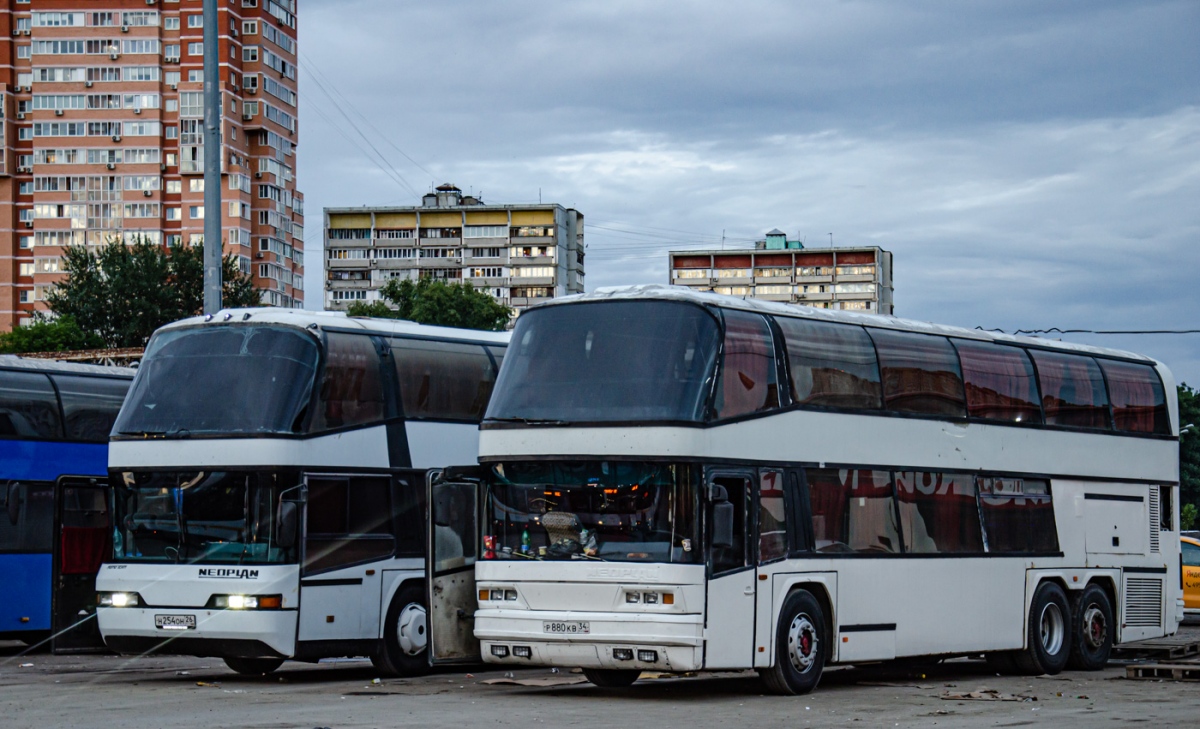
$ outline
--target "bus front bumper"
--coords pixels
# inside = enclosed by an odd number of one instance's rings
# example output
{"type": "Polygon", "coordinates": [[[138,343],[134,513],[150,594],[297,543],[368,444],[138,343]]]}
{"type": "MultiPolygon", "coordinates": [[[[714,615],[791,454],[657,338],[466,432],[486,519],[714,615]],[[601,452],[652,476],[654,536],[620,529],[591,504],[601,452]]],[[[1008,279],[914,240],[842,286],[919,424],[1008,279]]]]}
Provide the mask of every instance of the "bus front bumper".
{"type": "Polygon", "coordinates": [[[678,672],[700,670],[703,662],[704,629],[702,616],[697,614],[655,614],[561,611],[481,609],[475,613],[475,636],[480,641],[483,660],[488,663],[529,666],[533,665],[613,669],[633,669],[678,672]],[[568,629],[587,630],[573,633],[560,632],[568,629]]]}
{"type": "Polygon", "coordinates": [[[290,657],[294,655],[297,618],[296,610],[219,610],[200,608],[120,608],[102,607],[97,609],[99,628],[107,646],[120,653],[139,654],[152,651],[160,653],[212,657],[290,657]],[[176,629],[158,627],[162,623],[174,624],[176,629]],[[190,622],[196,627],[177,627],[190,622]]]}

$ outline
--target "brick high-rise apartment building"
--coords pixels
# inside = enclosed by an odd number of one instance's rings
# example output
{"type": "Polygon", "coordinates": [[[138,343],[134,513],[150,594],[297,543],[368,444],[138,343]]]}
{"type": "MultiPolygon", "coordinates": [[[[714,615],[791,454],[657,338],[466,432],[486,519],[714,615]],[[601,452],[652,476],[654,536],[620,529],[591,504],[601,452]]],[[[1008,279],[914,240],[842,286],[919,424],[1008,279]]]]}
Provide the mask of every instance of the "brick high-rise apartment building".
{"type": "MultiPolygon", "coordinates": [[[[67,245],[99,246],[111,240],[142,236],[165,245],[178,241],[200,245],[203,239],[203,3],[199,0],[0,0],[0,52],[7,61],[0,66],[0,146],[0,331],[28,321],[51,285],[62,278],[62,252],[67,245]]],[[[300,307],[303,303],[303,197],[295,190],[297,128],[295,0],[219,0],[219,46],[222,99],[222,235],[225,253],[234,254],[263,290],[263,304],[300,307]]]]}

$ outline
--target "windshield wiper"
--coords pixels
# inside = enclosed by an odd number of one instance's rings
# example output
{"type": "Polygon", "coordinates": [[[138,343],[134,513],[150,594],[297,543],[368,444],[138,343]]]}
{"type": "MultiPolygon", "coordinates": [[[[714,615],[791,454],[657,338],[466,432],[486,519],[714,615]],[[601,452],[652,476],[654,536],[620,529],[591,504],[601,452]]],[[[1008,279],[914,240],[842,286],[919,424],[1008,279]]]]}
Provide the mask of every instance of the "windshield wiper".
{"type": "Polygon", "coordinates": [[[183,428],[167,431],[118,431],[116,435],[135,436],[141,436],[149,438],[180,439],[190,438],[191,434],[190,430],[183,428]]]}
{"type": "Polygon", "coordinates": [[[485,422],[515,422],[527,425],[569,425],[569,421],[544,419],[534,419],[518,417],[513,417],[509,418],[487,418],[485,422]]]}

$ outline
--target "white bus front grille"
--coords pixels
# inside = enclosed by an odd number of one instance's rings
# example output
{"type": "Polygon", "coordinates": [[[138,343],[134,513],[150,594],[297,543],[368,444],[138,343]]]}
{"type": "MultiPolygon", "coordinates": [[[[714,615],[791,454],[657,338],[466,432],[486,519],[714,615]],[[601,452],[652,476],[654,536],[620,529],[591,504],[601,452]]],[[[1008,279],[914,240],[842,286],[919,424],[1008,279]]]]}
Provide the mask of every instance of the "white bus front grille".
{"type": "Polygon", "coordinates": [[[1149,523],[1150,549],[1151,553],[1160,553],[1160,528],[1161,523],[1160,490],[1160,486],[1150,486],[1149,514],[1149,523]]]}
{"type": "Polygon", "coordinates": [[[1124,625],[1128,627],[1158,627],[1162,625],[1162,580],[1146,578],[1127,578],[1124,597],[1124,625]]]}

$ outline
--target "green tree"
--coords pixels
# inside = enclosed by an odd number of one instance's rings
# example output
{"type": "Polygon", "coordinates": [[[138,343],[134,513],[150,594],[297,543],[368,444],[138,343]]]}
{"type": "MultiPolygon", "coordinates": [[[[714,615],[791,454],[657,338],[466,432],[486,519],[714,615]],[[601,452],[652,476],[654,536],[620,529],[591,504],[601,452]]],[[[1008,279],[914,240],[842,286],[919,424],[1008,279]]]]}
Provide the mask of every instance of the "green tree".
{"type": "Polygon", "coordinates": [[[1181,508],[1180,525],[1181,530],[1188,531],[1193,529],[1195,525],[1197,516],[1197,506],[1193,503],[1187,503],[1181,508]]]}
{"type": "MultiPolygon", "coordinates": [[[[59,317],[71,317],[83,331],[96,336],[108,347],[143,347],[155,328],[202,312],[203,273],[202,248],[179,244],[166,249],[141,237],[127,245],[116,239],[92,253],[83,246],[72,246],[64,252],[64,269],[68,276],[47,294],[48,307],[59,317]]],[[[232,307],[258,304],[259,296],[249,276],[240,272],[235,256],[224,258],[224,306],[232,307]]]]}
{"type": "Polygon", "coordinates": [[[1178,388],[1180,427],[1188,429],[1180,434],[1180,505],[1191,504],[1200,509],[1200,431],[1200,392],[1183,383],[1178,388]]]}
{"type": "Polygon", "coordinates": [[[498,302],[485,292],[476,290],[470,283],[448,283],[426,279],[417,281],[392,279],[380,289],[381,296],[397,308],[393,309],[382,302],[362,303],[356,302],[347,311],[352,316],[368,316],[403,319],[424,324],[493,331],[503,331],[511,320],[512,310],[498,302]]]}
{"type": "Polygon", "coordinates": [[[103,347],[105,343],[96,334],[83,331],[70,315],[52,319],[38,316],[30,325],[16,327],[10,332],[0,333],[0,353],[7,354],[93,349],[103,347]]]}

